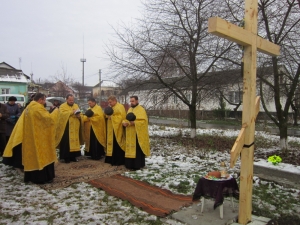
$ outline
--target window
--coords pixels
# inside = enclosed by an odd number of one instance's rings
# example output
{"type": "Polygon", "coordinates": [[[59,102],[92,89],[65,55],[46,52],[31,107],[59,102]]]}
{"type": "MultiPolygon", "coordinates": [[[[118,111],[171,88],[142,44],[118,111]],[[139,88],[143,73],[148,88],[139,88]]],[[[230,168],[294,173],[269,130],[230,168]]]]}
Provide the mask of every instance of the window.
{"type": "Polygon", "coordinates": [[[189,94],[187,94],[187,100],[190,101],[191,99],[191,95],[189,94]]]}
{"type": "Polygon", "coordinates": [[[176,105],[177,103],[177,96],[175,95],[173,95],[173,101],[176,105]]]}
{"type": "Polygon", "coordinates": [[[10,89],[8,88],[2,88],[1,90],[2,94],[10,94],[10,89]]]}
{"type": "Polygon", "coordinates": [[[153,103],[156,104],[157,104],[157,96],[155,95],[153,95],[152,98],[153,103]]]}
{"type": "Polygon", "coordinates": [[[297,91],[295,94],[294,103],[297,108],[300,108],[300,93],[297,91]]]}
{"type": "Polygon", "coordinates": [[[24,100],[25,102],[24,97],[18,97],[17,95],[16,99],[17,97],[17,101],[19,101],[24,102],[24,100]]]}
{"type": "Polygon", "coordinates": [[[233,103],[238,103],[242,101],[242,92],[240,91],[233,91],[229,92],[229,101],[233,103]]]}
{"type": "Polygon", "coordinates": [[[168,97],[169,96],[165,95],[163,97],[163,102],[166,103],[168,102],[168,97]]]}

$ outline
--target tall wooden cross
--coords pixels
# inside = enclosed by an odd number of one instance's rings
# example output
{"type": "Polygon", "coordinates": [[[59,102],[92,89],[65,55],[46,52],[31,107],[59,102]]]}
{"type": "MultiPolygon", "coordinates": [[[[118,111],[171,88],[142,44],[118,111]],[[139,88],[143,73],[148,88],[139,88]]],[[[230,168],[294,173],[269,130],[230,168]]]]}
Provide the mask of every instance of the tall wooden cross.
{"type": "Polygon", "coordinates": [[[246,224],[251,221],[252,203],[253,164],[255,121],[259,108],[260,102],[260,98],[256,96],[256,71],[257,51],[273,56],[278,56],[280,53],[280,47],[258,36],[257,35],[257,23],[258,5],[257,0],[245,0],[245,28],[240,27],[219,18],[215,17],[208,19],[208,32],[235,42],[244,47],[243,95],[242,128],[231,151],[231,162],[230,167],[232,168],[235,164],[241,152],[240,194],[239,201],[239,211],[238,222],[241,224],[246,224]]]}

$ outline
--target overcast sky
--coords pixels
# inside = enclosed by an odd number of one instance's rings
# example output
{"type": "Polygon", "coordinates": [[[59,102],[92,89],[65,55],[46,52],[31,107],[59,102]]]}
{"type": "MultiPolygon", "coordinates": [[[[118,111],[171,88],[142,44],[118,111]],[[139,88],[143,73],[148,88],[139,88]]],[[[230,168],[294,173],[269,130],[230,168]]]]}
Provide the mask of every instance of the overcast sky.
{"type": "Polygon", "coordinates": [[[85,84],[91,86],[96,85],[99,81],[99,69],[102,69],[102,79],[110,79],[108,72],[108,61],[105,61],[104,45],[112,38],[113,31],[110,25],[114,27],[123,22],[127,24],[133,21],[134,18],[141,17],[141,5],[140,0],[1,0],[1,4],[0,22],[1,26],[0,37],[0,62],[5,62],[17,69],[22,69],[27,76],[33,73],[33,78],[36,82],[40,77],[41,80],[48,79],[62,71],[62,66],[67,70],[67,74],[71,76],[77,81],[82,83],[82,67],[81,58],[86,58],[86,63],[84,64],[85,84]]]}

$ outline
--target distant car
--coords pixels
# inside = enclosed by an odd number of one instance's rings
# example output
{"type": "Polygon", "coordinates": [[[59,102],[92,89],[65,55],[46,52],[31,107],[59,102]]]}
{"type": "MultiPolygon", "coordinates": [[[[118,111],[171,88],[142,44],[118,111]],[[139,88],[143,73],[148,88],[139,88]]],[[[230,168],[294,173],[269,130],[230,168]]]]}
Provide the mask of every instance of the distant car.
{"type": "Polygon", "coordinates": [[[46,107],[47,111],[50,111],[50,109],[53,105],[51,102],[46,100],[46,107]]]}
{"type": "Polygon", "coordinates": [[[46,100],[52,103],[56,100],[58,100],[60,103],[61,104],[65,102],[66,102],[65,98],[61,97],[47,97],[46,100]]]}
{"type": "Polygon", "coordinates": [[[83,104],[79,104],[79,107],[82,113],[86,113],[85,112],[89,107],[89,105],[85,103],[83,104]]]}
{"type": "Polygon", "coordinates": [[[16,94],[1,94],[0,97],[0,103],[4,103],[3,104],[8,102],[9,97],[13,96],[16,97],[17,101],[14,103],[17,103],[15,104],[20,103],[22,107],[24,107],[26,103],[25,101],[25,97],[24,95],[16,94]]]}

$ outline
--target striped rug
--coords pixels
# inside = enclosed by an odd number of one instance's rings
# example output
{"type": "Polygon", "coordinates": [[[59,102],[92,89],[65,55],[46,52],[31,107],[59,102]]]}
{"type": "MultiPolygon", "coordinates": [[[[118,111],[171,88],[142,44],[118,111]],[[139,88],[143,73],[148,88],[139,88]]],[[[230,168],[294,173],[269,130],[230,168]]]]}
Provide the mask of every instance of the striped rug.
{"type": "Polygon", "coordinates": [[[174,194],[168,190],[162,189],[144,182],[136,180],[118,174],[110,177],[106,177],[92,180],[88,182],[92,185],[105,191],[110,195],[123,199],[151,214],[161,217],[165,217],[172,212],[180,210],[182,207],[192,205],[192,196],[187,196],[178,194],[174,194]]]}

